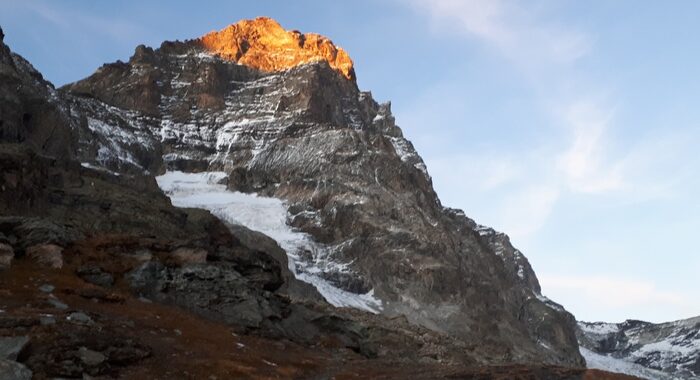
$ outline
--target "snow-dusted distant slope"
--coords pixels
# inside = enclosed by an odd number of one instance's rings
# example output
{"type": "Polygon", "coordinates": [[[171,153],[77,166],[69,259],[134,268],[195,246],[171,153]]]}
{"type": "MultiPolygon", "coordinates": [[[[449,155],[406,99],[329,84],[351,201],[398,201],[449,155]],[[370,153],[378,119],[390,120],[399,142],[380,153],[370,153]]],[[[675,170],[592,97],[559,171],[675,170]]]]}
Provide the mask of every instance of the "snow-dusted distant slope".
{"type": "Polygon", "coordinates": [[[162,190],[169,196],[175,206],[207,209],[221,219],[229,223],[242,225],[270,236],[287,252],[290,271],[300,280],[312,284],[329,303],[339,307],[353,307],[376,313],[381,310],[381,301],[375,298],[372,290],[364,294],[353,293],[337,288],[317,274],[332,270],[342,272],[347,270],[347,266],[333,262],[328,256],[323,254],[329,249],[313,241],[310,235],[293,229],[287,224],[288,214],[286,205],[279,199],[238,192],[228,191],[222,182],[229,176],[223,172],[186,173],[174,171],[155,178],[162,190]],[[312,251],[316,260],[301,260],[301,256],[312,251]]]}
{"type": "Polygon", "coordinates": [[[589,368],[596,368],[625,373],[652,379],[700,379],[700,317],[666,323],[654,324],[646,322],[629,320],[619,324],[598,322],[594,323],[579,322],[577,335],[581,346],[581,353],[586,358],[589,368]],[[642,373],[639,367],[651,371],[642,373]]]}
{"type": "Polygon", "coordinates": [[[623,359],[619,359],[609,356],[596,353],[581,346],[580,351],[586,361],[587,367],[593,369],[599,369],[612,372],[622,373],[648,379],[658,380],[675,379],[672,376],[663,372],[649,369],[639,364],[629,362],[623,359]]]}

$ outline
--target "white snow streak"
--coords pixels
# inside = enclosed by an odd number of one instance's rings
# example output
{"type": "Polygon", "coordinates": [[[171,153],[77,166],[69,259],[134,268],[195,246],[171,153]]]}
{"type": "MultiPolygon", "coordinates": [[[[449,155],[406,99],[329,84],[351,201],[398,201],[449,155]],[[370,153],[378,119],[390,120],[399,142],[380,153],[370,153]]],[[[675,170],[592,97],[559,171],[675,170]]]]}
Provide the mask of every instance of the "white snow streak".
{"type": "Polygon", "coordinates": [[[313,267],[303,272],[296,268],[309,265],[300,261],[299,252],[324,249],[314,242],[310,235],[293,230],[287,223],[288,212],[284,202],[276,198],[271,198],[237,192],[228,191],[224,185],[218,183],[228,176],[223,172],[185,173],[174,170],[156,178],[159,186],[168,195],[175,206],[207,209],[221,219],[229,223],[242,225],[270,236],[286,251],[289,258],[289,268],[297,279],[312,284],[327,301],[337,307],[351,307],[377,313],[382,309],[382,302],[375,298],[373,290],[365,294],[356,294],[337,288],[314,273],[313,267]]]}

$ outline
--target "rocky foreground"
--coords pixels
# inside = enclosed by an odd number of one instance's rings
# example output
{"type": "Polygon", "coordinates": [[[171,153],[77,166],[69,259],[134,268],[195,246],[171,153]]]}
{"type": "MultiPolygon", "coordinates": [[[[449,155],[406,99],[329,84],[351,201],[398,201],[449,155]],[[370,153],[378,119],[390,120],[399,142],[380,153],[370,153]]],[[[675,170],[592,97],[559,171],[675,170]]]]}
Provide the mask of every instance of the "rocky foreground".
{"type": "Polygon", "coordinates": [[[585,369],[575,338],[575,320],[563,308],[542,296],[536,278],[525,257],[502,235],[440,205],[422,161],[395,125],[388,104],[380,105],[356,87],[351,61],[326,38],[285,31],[270,19],[257,19],[194,40],[164,43],[159,50],[139,46],[130,61],[104,65],[91,77],[57,91],[28,62],[0,43],[0,378],[350,378],[380,378],[569,379],[626,377],[585,369]],[[172,172],[224,174],[209,186],[274,197],[288,207],[282,223],[304,239],[274,238],[248,228],[236,218],[236,208],[179,208],[172,205],[182,188],[169,188],[170,201],[154,177],[172,172]]]}

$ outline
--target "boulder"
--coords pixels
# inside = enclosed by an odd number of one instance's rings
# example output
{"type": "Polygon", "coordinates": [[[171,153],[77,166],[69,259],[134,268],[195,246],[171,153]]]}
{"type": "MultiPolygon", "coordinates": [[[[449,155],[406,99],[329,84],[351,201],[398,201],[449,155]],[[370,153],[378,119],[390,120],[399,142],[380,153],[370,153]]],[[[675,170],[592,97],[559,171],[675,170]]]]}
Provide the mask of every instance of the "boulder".
{"type": "Polygon", "coordinates": [[[14,251],[12,247],[8,244],[0,243],[0,269],[9,268],[14,257],[14,251]]]}
{"type": "Polygon", "coordinates": [[[84,325],[93,325],[94,323],[93,319],[89,316],[86,314],[82,312],[74,312],[65,318],[69,321],[77,324],[84,325]]]}
{"type": "Polygon", "coordinates": [[[240,273],[235,269],[233,264],[224,262],[195,264],[180,268],[167,267],[157,262],[148,262],[127,274],[126,278],[133,290],[137,293],[160,302],[171,303],[207,317],[245,328],[258,328],[266,318],[279,318],[281,313],[280,306],[275,299],[270,299],[261,289],[254,286],[240,273]]]}
{"type": "MultiPolygon", "coordinates": [[[[35,245],[52,244],[61,246],[65,246],[76,240],[78,240],[83,236],[80,232],[48,219],[38,218],[14,218],[15,225],[12,231],[17,237],[20,248],[27,248],[35,245]]],[[[13,218],[4,218],[7,222],[11,222],[13,218]]]]}
{"type": "Polygon", "coordinates": [[[99,365],[103,363],[107,358],[107,357],[100,352],[89,349],[85,347],[80,347],[78,351],[79,356],[81,360],[86,366],[90,367],[94,367],[99,365]]]}
{"type": "Polygon", "coordinates": [[[84,265],[79,268],[76,272],[80,278],[89,283],[100,286],[105,287],[110,287],[114,284],[114,280],[113,276],[109,273],[103,271],[99,266],[91,265],[84,265]]]}
{"type": "Polygon", "coordinates": [[[32,371],[28,369],[25,365],[11,360],[0,359],[0,380],[31,380],[32,376],[32,371]]]}
{"type": "Polygon", "coordinates": [[[0,359],[16,360],[23,349],[27,346],[29,342],[29,338],[26,336],[17,336],[15,337],[0,337],[0,359]]]}
{"type": "Polygon", "coordinates": [[[27,256],[38,264],[55,269],[60,269],[63,265],[63,255],[62,257],[63,248],[54,244],[41,244],[29,247],[26,251],[27,256]]]}
{"type": "Polygon", "coordinates": [[[175,262],[181,266],[189,264],[198,264],[205,263],[208,255],[207,251],[203,249],[199,248],[192,248],[182,247],[178,248],[170,253],[171,258],[175,260],[175,262]]]}

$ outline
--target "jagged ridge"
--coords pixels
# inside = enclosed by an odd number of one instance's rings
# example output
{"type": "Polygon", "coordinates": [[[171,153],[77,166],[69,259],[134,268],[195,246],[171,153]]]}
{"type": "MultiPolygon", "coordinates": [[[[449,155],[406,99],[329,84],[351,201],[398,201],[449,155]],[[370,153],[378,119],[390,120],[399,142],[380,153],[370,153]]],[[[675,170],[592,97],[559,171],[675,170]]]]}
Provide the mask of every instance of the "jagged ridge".
{"type": "Polygon", "coordinates": [[[265,17],[260,17],[253,20],[243,20],[218,31],[211,32],[196,40],[208,51],[226,59],[264,71],[277,71],[286,70],[299,65],[320,60],[325,60],[334,69],[350,80],[355,80],[355,75],[353,63],[348,54],[341,48],[337,47],[326,37],[312,33],[303,34],[297,31],[288,31],[281,27],[275,20],[265,17]]]}

